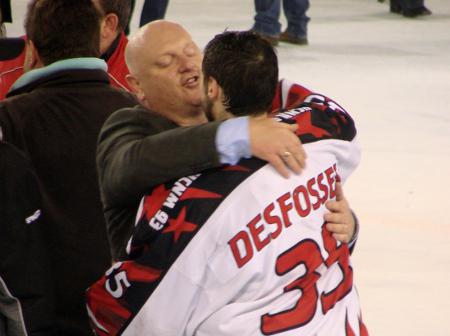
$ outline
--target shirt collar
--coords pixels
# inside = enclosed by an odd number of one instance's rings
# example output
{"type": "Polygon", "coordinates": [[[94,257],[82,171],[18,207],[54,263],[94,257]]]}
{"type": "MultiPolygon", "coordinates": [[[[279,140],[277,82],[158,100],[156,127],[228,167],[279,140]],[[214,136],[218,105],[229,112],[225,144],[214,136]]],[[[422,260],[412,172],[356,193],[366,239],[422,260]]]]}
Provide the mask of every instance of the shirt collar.
{"type": "Polygon", "coordinates": [[[106,52],[99,57],[107,62],[109,59],[114,53],[115,52],[124,33],[122,32],[123,33],[119,33],[106,52]]]}
{"type": "Polygon", "coordinates": [[[10,90],[10,91],[18,89],[27,85],[39,79],[63,70],[80,69],[88,69],[92,70],[97,69],[107,72],[108,67],[105,61],[98,58],[90,57],[85,57],[83,58],[75,58],[57,61],[46,66],[42,68],[32,70],[23,74],[13,85],[10,90]]]}

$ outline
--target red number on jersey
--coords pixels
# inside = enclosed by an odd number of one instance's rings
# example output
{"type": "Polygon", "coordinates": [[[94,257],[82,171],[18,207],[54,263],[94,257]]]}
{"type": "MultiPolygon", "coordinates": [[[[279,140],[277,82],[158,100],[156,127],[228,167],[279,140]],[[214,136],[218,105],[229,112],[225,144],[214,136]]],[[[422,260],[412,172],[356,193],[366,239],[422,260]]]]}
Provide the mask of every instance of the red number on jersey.
{"type": "Polygon", "coordinates": [[[314,318],[317,308],[319,297],[321,302],[323,314],[326,314],[337,302],[345,297],[351,291],[353,280],[353,273],[349,263],[349,254],[347,246],[342,244],[338,247],[337,242],[323,226],[322,229],[322,237],[324,242],[324,246],[329,255],[327,260],[323,260],[319,247],[315,241],[310,239],[305,239],[280,255],[277,259],[275,269],[277,275],[282,276],[300,265],[304,265],[305,269],[305,273],[284,288],[284,292],[289,292],[295,290],[301,290],[301,296],[293,308],[274,314],[266,314],[261,317],[261,330],[264,335],[271,335],[301,327],[309,322],[314,318]],[[319,295],[316,283],[321,275],[315,271],[323,262],[328,268],[336,262],[343,274],[343,279],[333,290],[319,295]]]}

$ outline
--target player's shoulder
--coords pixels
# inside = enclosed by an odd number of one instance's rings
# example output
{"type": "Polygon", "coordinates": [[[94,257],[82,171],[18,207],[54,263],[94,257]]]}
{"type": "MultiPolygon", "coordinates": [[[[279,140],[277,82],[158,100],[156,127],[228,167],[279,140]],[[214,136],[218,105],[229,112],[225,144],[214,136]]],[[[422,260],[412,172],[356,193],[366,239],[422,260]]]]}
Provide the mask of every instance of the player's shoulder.
{"type": "Polygon", "coordinates": [[[305,86],[297,82],[295,82],[289,79],[281,79],[278,84],[279,88],[280,89],[288,93],[292,93],[295,92],[305,94],[307,95],[313,93],[313,91],[305,86]]]}
{"type": "Polygon", "coordinates": [[[327,104],[315,103],[304,103],[297,107],[289,110],[278,113],[274,117],[277,121],[298,125],[297,134],[303,143],[308,143],[320,140],[329,139],[352,141],[356,135],[356,127],[354,121],[346,111],[338,106],[331,106],[327,104]]]}

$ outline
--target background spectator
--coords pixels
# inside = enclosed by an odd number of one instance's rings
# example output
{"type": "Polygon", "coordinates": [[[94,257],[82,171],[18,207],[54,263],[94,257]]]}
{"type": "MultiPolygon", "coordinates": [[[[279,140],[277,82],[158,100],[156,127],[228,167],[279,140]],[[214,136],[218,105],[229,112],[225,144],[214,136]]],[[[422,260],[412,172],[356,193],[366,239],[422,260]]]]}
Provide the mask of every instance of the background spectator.
{"type": "Polygon", "coordinates": [[[4,26],[4,22],[12,22],[11,6],[10,1],[11,0],[0,0],[0,37],[4,36],[6,35],[6,31],[4,26]]]}
{"type": "MultiPolygon", "coordinates": [[[[139,23],[139,27],[141,27],[149,22],[164,18],[168,6],[169,0],[144,0],[144,3],[142,9],[139,23]]],[[[135,6],[135,0],[132,0],[132,13],[135,6]]],[[[125,32],[128,36],[129,32],[129,24],[126,28],[125,32]]]]}
{"type": "MultiPolygon", "coordinates": [[[[128,40],[124,32],[125,27],[127,26],[131,10],[131,0],[92,0],[101,14],[101,20],[100,47],[101,58],[107,62],[111,85],[128,91],[129,87],[125,78],[128,73],[128,69],[124,60],[124,53],[128,40]]],[[[25,51],[15,58],[8,61],[0,61],[0,101],[6,97],[9,90],[14,83],[23,73],[23,65],[25,58],[25,51]]]]}
{"type": "Polygon", "coordinates": [[[390,12],[400,14],[406,17],[410,17],[411,18],[419,16],[428,15],[432,14],[430,10],[424,6],[424,0],[390,0],[390,12]]]}
{"type": "Polygon", "coordinates": [[[304,45],[308,43],[307,36],[307,25],[310,19],[305,15],[309,7],[309,0],[255,0],[255,8],[256,12],[254,25],[252,30],[258,33],[275,46],[278,45],[278,41],[280,41],[300,45],[304,45]],[[279,21],[281,1],[283,2],[283,9],[288,22],[286,30],[281,33],[281,25],[279,21]]]}
{"type": "Polygon", "coordinates": [[[145,0],[142,10],[139,27],[141,27],[146,24],[153,21],[164,18],[168,6],[169,0],[145,0]]]}
{"type": "Polygon", "coordinates": [[[25,21],[25,29],[28,40],[24,66],[26,73],[13,85],[8,98],[0,103],[0,123],[3,139],[24,151],[35,169],[42,196],[43,226],[45,242],[48,247],[52,269],[49,274],[55,283],[55,291],[58,332],[64,335],[91,335],[84,302],[84,290],[102,274],[109,265],[111,260],[98,188],[95,164],[95,151],[98,132],[105,119],[118,108],[135,105],[135,100],[130,94],[110,86],[106,63],[98,58],[100,45],[100,15],[91,0],[32,0],[29,4],[25,21]]]}

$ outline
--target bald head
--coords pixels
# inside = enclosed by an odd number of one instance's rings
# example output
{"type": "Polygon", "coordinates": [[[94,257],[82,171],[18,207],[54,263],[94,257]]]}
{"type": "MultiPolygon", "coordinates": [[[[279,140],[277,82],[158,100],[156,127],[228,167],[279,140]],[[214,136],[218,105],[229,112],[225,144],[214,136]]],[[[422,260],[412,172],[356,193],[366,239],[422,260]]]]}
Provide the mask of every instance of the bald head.
{"type": "Polygon", "coordinates": [[[140,28],[130,39],[126,48],[125,57],[128,68],[133,75],[137,75],[141,72],[140,69],[147,64],[154,61],[157,56],[164,53],[168,46],[184,38],[192,40],[190,34],[180,25],[176,23],[164,20],[158,20],[149,23],[140,28]]]}
{"type": "Polygon", "coordinates": [[[157,20],[142,27],[130,39],[125,52],[126,61],[130,74],[127,79],[130,86],[137,96],[142,105],[163,115],[179,124],[186,124],[184,118],[200,117],[204,120],[203,107],[204,96],[201,69],[202,54],[190,35],[181,25],[164,20],[157,20]]]}

